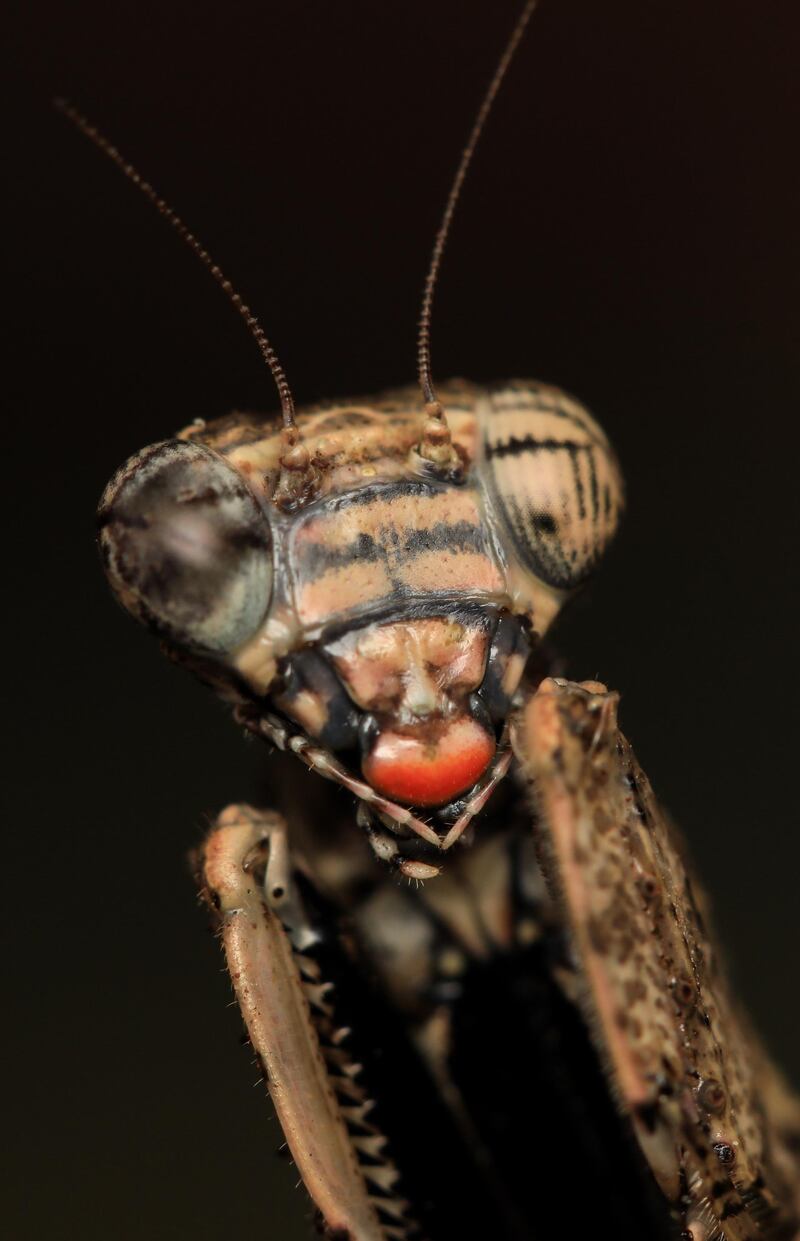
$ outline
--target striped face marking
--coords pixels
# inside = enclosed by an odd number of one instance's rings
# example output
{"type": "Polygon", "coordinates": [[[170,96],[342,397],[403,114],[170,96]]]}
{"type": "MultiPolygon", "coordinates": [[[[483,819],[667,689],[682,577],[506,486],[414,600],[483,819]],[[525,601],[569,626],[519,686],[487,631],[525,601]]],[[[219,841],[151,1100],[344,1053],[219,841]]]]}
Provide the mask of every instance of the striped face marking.
{"type": "Polygon", "coordinates": [[[394,597],[439,592],[457,598],[464,594],[499,595],[505,590],[504,577],[495,561],[476,495],[470,489],[444,486],[420,481],[407,481],[397,484],[362,488],[327,503],[298,522],[292,537],[291,556],[297,616],[304,627],[326,623],[332,617],[394,597]]]}

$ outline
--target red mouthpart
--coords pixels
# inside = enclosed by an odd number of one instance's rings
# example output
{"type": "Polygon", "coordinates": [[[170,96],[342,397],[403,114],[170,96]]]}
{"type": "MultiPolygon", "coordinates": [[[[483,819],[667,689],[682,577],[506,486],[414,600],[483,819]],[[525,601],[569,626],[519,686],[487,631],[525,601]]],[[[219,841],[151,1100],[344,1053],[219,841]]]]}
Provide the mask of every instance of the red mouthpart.
{"type": "Polygon", "coordinates": [[[404,733],[388,730],[380,733],[371,751],[363,760],[362,769],[365,778],[376,791],[393,800],[423,806],[445,805],[475,783],[485,771],[495,752],[495,740],[470,716],[461,716],[451,721],[421,724],[415,733],[404,733]]]}

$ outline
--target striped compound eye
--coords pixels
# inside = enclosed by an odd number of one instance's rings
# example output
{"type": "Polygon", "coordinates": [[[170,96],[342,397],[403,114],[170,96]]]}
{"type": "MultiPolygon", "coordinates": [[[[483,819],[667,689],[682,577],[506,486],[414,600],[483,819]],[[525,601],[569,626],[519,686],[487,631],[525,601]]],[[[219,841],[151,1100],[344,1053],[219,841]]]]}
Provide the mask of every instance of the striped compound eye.
{"type": "Polygon", "coordinates": [[[506,548],[531,575],[548,586],[566,592],[578,586],[594,570],[617,530],[623,505],[623,483],[617,460],[602,430],[583,406],[557,388],[521,382],[490,393],[482,421],[483,471],[491,501],[506,548]]]}
{"type": "Polygon", "coordinates": [[[137,617],[177,644],[216,655],[230,651],[251,636],[264,618],[270,599],[272,580],[270,525],[240,475],[222,459],[200,444],[169,441],[150,447],[131,459],[111,481],[101,501],[98,515],[101,548],[110,582],[123,605],[137,617]]]}

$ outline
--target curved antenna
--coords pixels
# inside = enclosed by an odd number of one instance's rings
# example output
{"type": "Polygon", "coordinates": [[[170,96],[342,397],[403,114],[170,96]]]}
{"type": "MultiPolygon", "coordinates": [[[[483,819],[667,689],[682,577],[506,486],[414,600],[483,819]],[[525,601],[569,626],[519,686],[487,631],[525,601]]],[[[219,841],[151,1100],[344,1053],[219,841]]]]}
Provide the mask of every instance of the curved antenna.
{"type": "Polygon", "coordinates": [[[280,399],[284,428],[293,443],[297,435],[293,397],[285,374],[276,354],[258,320],[202,244],[177,214],[158,194],[151,184],[143,178],[111,142],[102,135],[94,125],[66,100],[58,98],[53,101],[56,109],[69,120],[98,148],[104,153],[129,181],[133,183],[175,230],[206,267],[228,297],[246,324],[272,374],[280,399]]]}
{"type": "Polygon", "coordinates": [[[440,266],[454,214],[467,173],[483,129],[503,80],[538,0],[527,0],[515,25],[481,103],[454,177],[435,239],[425,284],[419,321],[417,344],[418,378],[424,402],[434,417],[443,415],[437,399],[432,379],[430,349],[430,333],[433,298],[440,266]]]}

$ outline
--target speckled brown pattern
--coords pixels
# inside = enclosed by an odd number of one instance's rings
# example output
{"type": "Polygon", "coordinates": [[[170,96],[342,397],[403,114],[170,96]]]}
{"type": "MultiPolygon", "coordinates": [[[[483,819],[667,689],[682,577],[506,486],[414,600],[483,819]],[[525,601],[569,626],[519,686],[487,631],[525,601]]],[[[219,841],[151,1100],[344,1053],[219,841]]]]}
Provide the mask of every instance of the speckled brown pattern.
{"type": "Polygon", "coordinates": [[[642,1148],[663,1191],[695,1241],[744,1241],[757,1237],[795,1237],[800,1226],[799,1166],[800,1106],[767,1065],[758,1042],[734,1004],[710,934],[703,900],[693,885],[674,836],[625,738],[616,730],[617,697],[595,683],[580,685],[547,679],[528,704],[515,729],[515,745],[529,783],[532,804],[541,818],[537,833],[542,866],[570,935],[575,969],[568,982],[592,1032],[621,1111],[630,1116],[642,1148]]]}

